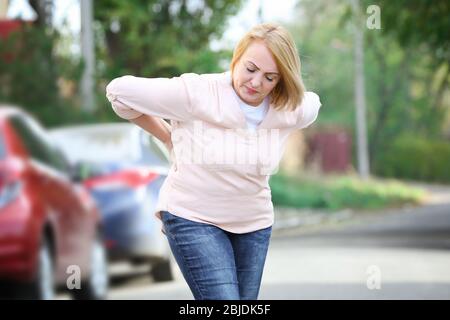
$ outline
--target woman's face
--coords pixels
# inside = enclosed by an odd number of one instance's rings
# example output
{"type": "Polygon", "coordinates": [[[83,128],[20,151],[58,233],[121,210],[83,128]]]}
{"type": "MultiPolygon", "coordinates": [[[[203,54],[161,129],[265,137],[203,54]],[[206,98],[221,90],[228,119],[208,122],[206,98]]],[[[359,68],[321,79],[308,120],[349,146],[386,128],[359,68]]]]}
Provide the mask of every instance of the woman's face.
{"type": "Polygon", "coordinates": [[[252,42],[236,64],[233,73],[233,85],[234,89],[240,98],[246,103],[253,106],[257,106],[261,104],[264,99],[272,90],[276,86],[280,79],[279,72],[275,61],[271,53],[262,40],[256,40],[252,42]]]}

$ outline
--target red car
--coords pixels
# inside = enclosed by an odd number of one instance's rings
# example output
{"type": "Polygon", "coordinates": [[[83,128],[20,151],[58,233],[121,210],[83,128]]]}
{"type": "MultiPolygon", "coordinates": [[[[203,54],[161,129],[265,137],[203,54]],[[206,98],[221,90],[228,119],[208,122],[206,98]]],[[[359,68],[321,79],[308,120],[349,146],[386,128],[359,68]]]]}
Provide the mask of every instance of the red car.
{"type": "Polygon", "coordinates": [[[107,259],[103,242],[100,221],[100,216],[90,195],[79,182],[76,172],[68,165],[63,155],[50,140],[43,128],[30,116],[19,109],[0,105],[0,292],[10,292],[19,293],[19,298],[44,299],[52,299],[57,289],[65,288],[77,299],[102,299],[106,297],[108,285],[107,259]]]}

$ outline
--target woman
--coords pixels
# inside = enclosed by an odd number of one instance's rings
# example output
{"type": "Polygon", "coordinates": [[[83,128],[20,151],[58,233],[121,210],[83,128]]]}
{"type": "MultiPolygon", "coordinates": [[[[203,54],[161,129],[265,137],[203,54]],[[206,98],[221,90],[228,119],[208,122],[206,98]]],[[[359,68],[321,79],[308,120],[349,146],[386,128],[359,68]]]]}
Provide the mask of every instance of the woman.
{"type": "Polygon", "coordinates": [[[182,273],[196,299],[257,299],[273,223],[273,207],[268,180],[277,168],[287,137],[295,130],[305,128],[316,120],[321,103],[318,96],[312,92],[306,92],[301,78],[300,61],[294,41],[285,28],[274,24],[261,24],[250,30],[240,41],[234,51],[230,71],[220,74],[186,74],[172,78],[143,78],[124,76],[113,80],[107,87],[107,95],[115,112],[121,117],[131,121],[162,140],[169,148],[173,148],[173,162],[168,176],[161,189],[155,215],[162,220],[163,230],[182,273]],[[171,119],[171,127],[167,125],[160,118],[171,119]]]}

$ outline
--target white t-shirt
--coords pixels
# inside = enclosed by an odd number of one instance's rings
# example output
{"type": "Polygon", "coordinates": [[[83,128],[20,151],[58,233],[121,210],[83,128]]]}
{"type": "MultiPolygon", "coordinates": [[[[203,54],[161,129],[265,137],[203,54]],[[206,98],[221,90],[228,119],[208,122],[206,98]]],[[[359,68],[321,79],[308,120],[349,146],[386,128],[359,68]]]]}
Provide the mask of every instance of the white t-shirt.
{"type": "Polygon", "coordinates": [[[257,126],[261,123],[265,116],[268,110],[269,106],[269,99],[270,98],[266,97],[261,104],[255,107],[247,104],[235,93],[237,99],[239,103],[240,109],[244,112],[247,124],[248,129],[253,132],[256,131],[257,126]]]}

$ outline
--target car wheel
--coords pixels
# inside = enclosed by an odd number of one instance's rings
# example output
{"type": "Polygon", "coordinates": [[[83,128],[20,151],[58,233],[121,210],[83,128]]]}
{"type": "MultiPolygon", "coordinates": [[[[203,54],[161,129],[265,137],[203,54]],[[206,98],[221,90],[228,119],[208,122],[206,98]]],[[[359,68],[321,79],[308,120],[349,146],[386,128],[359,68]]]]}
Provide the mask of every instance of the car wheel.
{"type": "Polygon", "coordinates": [[[163,261],[153,264],[151,268],[151,274],[155,282],[157,282],[172,281],[174,278],[171,266],[171,261],[169,260],[163,260],[163,261]]]}
{"type": "Polygon", "coordinates": [[[55,291],[54,274],[54,263],[51,250],[50,243],[47,238],[44,237],[38,252],[37,270],[36,277],[34,281],[19,288],[19,296],[26,299],[39,300],[49,300],[54,299],[56,290],[55,291]]]}
{"type": "Polygon", "coordinates": [[[97,237],[91,249],[90,272],[88,279],[82,281],[80,289],[71,290],[71,293],[74,299],[79,300],[101,300],[106,299],[109,285],[108,262],[106,250],[100,237],[97,237]]]}

